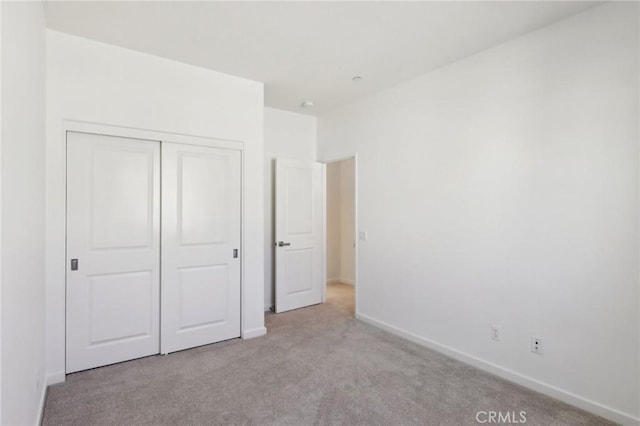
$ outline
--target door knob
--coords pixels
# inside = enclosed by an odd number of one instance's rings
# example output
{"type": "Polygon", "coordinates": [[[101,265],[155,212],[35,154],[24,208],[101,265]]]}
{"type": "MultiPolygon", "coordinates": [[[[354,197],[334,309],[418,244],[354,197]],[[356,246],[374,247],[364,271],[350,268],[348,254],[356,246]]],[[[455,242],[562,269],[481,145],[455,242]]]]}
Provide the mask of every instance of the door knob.
{"type": "Polygon", "coordinates": [[[278,247],[290,246],[291,244],[292,243],[288,243],[281,241],[278,242],[278,247]]]}

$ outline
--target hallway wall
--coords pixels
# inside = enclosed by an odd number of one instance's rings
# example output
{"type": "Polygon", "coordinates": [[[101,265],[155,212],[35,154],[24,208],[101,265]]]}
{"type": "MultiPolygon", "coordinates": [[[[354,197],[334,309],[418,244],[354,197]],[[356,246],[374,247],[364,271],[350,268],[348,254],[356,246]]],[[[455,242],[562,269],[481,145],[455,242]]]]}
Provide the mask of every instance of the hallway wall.
{"type": "Polygon", "coordinates": [[[338,281],[355,286],[355,249],[354,245],[355,219],[354,215],[355,205],[355,177],[354,170],[355,164],[353,158],[327,164],[327,281],[338,281]]]}
{"type": "Polygon", "coordinates": [[[354,215],[355,207],[355,176],[354,171],[355,163],[353,159],[348,159],[340,162],[340,281],[347,284],[355,285],[355,242],[354,238],[355,232],[355,219],[354,215]]]}
{"type": "Polygon", "coordinates": [[[326,238],[327,274],[326,272],[327,281],[332,282],[340,281],[341,273],[341,174],[341,162],[333,162],[327,164],[326,169],[326,205],[327,209],[326,218],[327,225],[326,238]]]}

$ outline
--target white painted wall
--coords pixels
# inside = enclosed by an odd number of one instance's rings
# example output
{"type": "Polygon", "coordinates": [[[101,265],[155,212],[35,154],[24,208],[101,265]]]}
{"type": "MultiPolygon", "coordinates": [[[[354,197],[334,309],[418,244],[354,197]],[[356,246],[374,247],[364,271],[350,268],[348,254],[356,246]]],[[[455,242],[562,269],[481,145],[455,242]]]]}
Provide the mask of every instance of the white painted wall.
{"type": "Polygon", "coordinates": [[[4,425],[37,425],[44,398],[45,346],[45,278],[44,273],[45,199],[45,24],[42,4],[38,2],[1,2],[2,92],[1,96],[2,122],[1,145],[1,206],[1,287],[2,337],[1,370],[2,415],[0,423],[4,425]]]}
{"type": "Polygon", "coordinates": [[[263,296],[264,233],[263,200],[263,84],[53,31],[47,31],[47,307],[47,367],[51,382],[64,378],[65,282],[64,237],[65,233],[64,182],[64,137],[62,129],[63,120],[67,119],[244,142],[244,253],[243,275],[244,284],[243,336],[255,336],[264,333],[263,296]]]}
{"type": "Polygon", "coordinates": [[[264,231],[265,235],[264,242],[265,261],[264,266],[264,310],[268,310],[274,303],[274,271],[273,266],[274,254],[275,232],[273,219],[274,211],[274,158],[285,158],[309,161],[315,161],[316,147],[316,117],[270,108],[264,108],[264,231]]]}
{"type": "Polygon", "coordinates": [[[359,245],[359,316],[498,373],[628,424],[640,415],[639,366],[638,181],[638,66],[639,62],[638,3],[615,3],[602,5],[319,117],[319,160],[359,153],[359,229],[368,231],[369,240],[359,245]],[[530,338],[542,338],[545,354],[541,356],[530,353],[530,338]],[[501,342],[492,341],[488,334],[492,324],[500,326],[501,342]]]}
{"type": "Polygon", "coordinates": [[[340,281],[348,284],[355,285],[355,258],[354,235],[355,219],[354,215],[355,203],[355,192],[354,159],[347,159],[340,162],[340,245],[340,281]]]}
{"type": "Polygon", "coordinates": [[[326,247],[327,281],[340,281],[341,273],[341,172],[341,162],[332,162],[327,164],[326,171],[326,222],[327,226],[326,237],[326,247]]]}
{"type": "MultiPolygon", "coordinates": [[[[3,120],[2,107],[3,102],[2,97],[2,75],[3,39],[2,22],[3,16],[2,12],[4,8],[0,4],[0,213],[2,210],[2,175],[1,171],[2,151],[3,120]]],[[[2,421],[2,347],[2,281],[1,277],[2,271],[2,221],[0,217],[0,424],[2,421]]]]}

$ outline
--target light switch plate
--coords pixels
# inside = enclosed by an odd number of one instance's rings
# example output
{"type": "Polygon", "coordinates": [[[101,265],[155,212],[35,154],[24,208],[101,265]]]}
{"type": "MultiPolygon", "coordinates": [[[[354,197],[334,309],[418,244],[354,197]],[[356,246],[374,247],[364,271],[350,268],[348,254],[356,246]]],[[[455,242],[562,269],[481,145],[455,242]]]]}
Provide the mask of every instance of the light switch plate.
{"type": "Polygon", "coordinates": [[[367,241],[368,237],[368,233],[365,231],[360,231],[359,234],[359,239],[362,241],[367,241]]]}

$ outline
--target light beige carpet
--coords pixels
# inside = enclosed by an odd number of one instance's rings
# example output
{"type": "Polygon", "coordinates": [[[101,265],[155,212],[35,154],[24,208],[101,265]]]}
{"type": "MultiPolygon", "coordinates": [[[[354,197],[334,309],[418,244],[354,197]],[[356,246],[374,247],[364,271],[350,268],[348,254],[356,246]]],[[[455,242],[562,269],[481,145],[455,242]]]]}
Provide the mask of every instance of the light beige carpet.
{"type": "Polygon", "coordinates": [[[477,411],[526,412],[527,425],[608,425],[605,420],[513,384],[370,326],[353,318],[353,289],[343,284],[330,285],[328,303],[277,315],[267,314],[268,336],[245,341],[235,340],[163,356],[154,356],[70,375],[65,383],[49,387],[43,421],[45,425],[392,425],[476,425],[477,411]]]}

